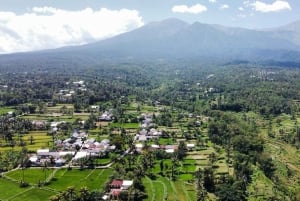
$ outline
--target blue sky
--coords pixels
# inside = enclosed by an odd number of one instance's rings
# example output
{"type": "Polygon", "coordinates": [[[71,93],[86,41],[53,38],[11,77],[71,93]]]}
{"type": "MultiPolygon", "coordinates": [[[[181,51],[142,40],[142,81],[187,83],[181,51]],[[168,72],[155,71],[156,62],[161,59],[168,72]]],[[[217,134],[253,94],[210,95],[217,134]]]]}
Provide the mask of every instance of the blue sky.
{"type": "Polygon", "coordinates": [[[258,29],[281,26],[300,19],[300,0],[181,0],[8,0],[0,0],[0,53],[5,53],[35,50],[53,48],[69,45],[73,45],[84,44],[95,40],[99,40],[111,37],[116,35],[142,26],[152,21],[159,21],[168,18],[177,18],[191,23],[197,21],[205,23],[248,28],[254,28],[258,29]]]}

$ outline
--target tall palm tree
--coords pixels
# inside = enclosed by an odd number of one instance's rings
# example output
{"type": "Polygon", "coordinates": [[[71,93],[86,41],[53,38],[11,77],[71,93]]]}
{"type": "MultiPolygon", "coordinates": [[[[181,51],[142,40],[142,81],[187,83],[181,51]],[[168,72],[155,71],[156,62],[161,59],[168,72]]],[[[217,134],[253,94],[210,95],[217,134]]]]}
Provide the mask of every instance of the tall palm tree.
{"type": "Polygon", "coordinates": [[[79,191],[80,195],[79,193],[79,200],[82,201],[88,201],[90,196],[90,192],[89,192],[87,187],[82,187],[79,191]]]}
{"type": "Polygon", "coordinates": [[[47,182],[47,172],[49,164],[49,163],[46,159],[43,164],[42,170],[44,173],[44,184],[48,183],[47,182]]]}
{"type": "Polygon", "coordinates": [[[68,200],[72,201],[76,199],[76,194],[75,189],[72,185],[71,187],[68,187],[66,191],[69,199],[68,200]]]}

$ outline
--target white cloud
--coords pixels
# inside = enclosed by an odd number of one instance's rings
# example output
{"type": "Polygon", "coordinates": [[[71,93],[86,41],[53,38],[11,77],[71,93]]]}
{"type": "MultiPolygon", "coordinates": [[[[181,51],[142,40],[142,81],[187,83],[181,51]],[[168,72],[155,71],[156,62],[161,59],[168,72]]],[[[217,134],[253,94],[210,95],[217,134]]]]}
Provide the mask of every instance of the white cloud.
{"type": "Polygon", "coordinates": [[[225,10],[223,9],[228,9],[229,7],[229,5],[225,4],[221,6],[220,9],[225,10]]]}
{"type": "Polygon", "coordinates": [[[214,0],[209,0],[210,3],[216,3],[218,1],[214,0]]]}
{"type": "Polygon", "coordinates": [[[122,10],[111,10],[104,8],[98,10],[94,10],[90,8],[82,9],[84,10],[72,11],[64,10],[51,7],[34,7],[29,12],[19,15],[12,12],[0,12],[0,53],[5,53],[55,48],[67,45],[75,45],[84,44],[93,41],[103,39],[138,28],[144,24],[142,18],[136,10],[120,9],[122,10]]]}
{"type": "Polygon", "coordinates": [[[251,5],[255,11],[266,13],[271,12],[278,12],[284,10],[290,10],[292,9],[290,5],[287,1],[280,0],[276,0],[276,1],[270,4],[265,3],[260,1],[256,1],[253,3],[251,5]]]}
{"type": "Polygon", "coordinates": [[[186,5],[177,5],[173,6],[172,11],[175,13],[186,13],[197,14],[207,11],[207,10],[206,6],[200,4],[196,4],[194,5],[189,7],[186,5]]]}
{"type": "Polygon", "coordinates": [[[243,7],[239,7],[238,10],[240,11],[244,11],[244,8],[243,7]]]}
{"type": "Polygon", "coordinates": [[[244,14],[239,14],[238,17],[242,18],[246,18],[248,16],[244,14]]]}

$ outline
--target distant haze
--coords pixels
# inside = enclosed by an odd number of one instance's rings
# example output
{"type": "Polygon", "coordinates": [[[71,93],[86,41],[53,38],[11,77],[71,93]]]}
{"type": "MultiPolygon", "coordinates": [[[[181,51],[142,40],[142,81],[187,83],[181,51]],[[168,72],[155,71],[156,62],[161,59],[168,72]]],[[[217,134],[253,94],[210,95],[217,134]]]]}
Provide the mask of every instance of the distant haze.
{"type": "Polygon", "coordinates": [[[75,46],[45,51],[22,54],[6,55],[0,56],[0,64],[5,65],[9,65],[10,60],[24,65],[28,62],[32,62],[32,58],[50,66],[53,64],[57,67],[63,60],[64,65],[71,61],[75,65],[94,65],[106,61],[114,62],[119,61],[131,61],[148,60],[152,61],[159,60],[193,60],[201,62],[205,61],[214,62],[218,61],[222,62],[235,60],[300,62],[300,46],[299,33],[300,22],[295,22],[285,26],[268,30],[253,30],[241,28],[236,28],[217,25],[205,24],[197,22],[190,24],[180,20],[172,18],[158,22],[150,23],[132,31],[124,33],[108,39],[80,46],[75,46]]]}

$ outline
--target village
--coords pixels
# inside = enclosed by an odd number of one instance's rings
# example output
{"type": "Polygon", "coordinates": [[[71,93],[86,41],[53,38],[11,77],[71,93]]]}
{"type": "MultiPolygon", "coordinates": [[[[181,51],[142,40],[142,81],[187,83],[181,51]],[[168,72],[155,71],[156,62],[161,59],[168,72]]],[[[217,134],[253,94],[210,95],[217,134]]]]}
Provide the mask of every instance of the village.
{"type": "MultiPolygon", "coordinates": [[[[146,153],[158,153],[161,151],[165,152],[167,158],[172,158],[174,154],[178,152],[180,141],[184,142],[184,151],[192,153],[196,150],[197,145],[195,140],[176,140],[177,136],[173,136],[173,140],[170,140],[171,136],[164,128],[160,129],[153,118],[153,113],[145,113],[141,112],[137,117],[140,121],[134,129],[128,129],[127,137],[131,138],[128,145],[123,145],[120,150],[120,145],[114,143],[107,134],[107,138],[101,137],[101,140],[94,134],[89,135],[89,131],[84,129],[85,121],[79,121],[79,128],[70,132],[69,136],[65,135],[60,135],[63,131],[61,130],[67,122],[65,121],[52,121],[50,122],[38,120],[32,120],[32,125],[37,129],[48,129],[47,133],[51,135],[49,139],[52,142],[50,147],[38,147],[35,153],[31,152],[28,156],[29,161],[27,167],[33,167],[63,169],[103,169],[112,168],[119,164],[119,162],[129,157],[141,155],[142,157],[146,153]],[[105,163],[98,163],[97,161],[105,159],[105,163]]],[[[110,200],[119,199],[120,195],[128,190],[133,184],[134,180],[120,176],[112,179],[108,185],[107,191],[103,191],[102,200],[110,200]]],[[[109,125],[115,125],[114,109],[112,108],[101,112],[97,106],[90,106],[92,112],[100,116],[96,116],[94,124],[100,126],[102,130],[109,125]]],[[[115,136],[120,128],[111,128],[111,135],[115,136]]],[[[51,115],[53,106],[49,103],[50,115],[51,115]]],[[[193,115],[187,115],[187,118],[194,119],[193,115]]],[[[160,106],[156,106],[156,110],[159,111],[160,106]]],[[[200,124],[198,119],[194,124],[200,124]]],[[[58,114],[58,110],[52,113],[58,114]]],[[[47,178],[47,181],[51,181],[51,178],[47,178]]],[[[57,119],[63,116],[58,115],[57,119]]],[[[155,115],[159,116],[158,111],[155,115]]]]}

